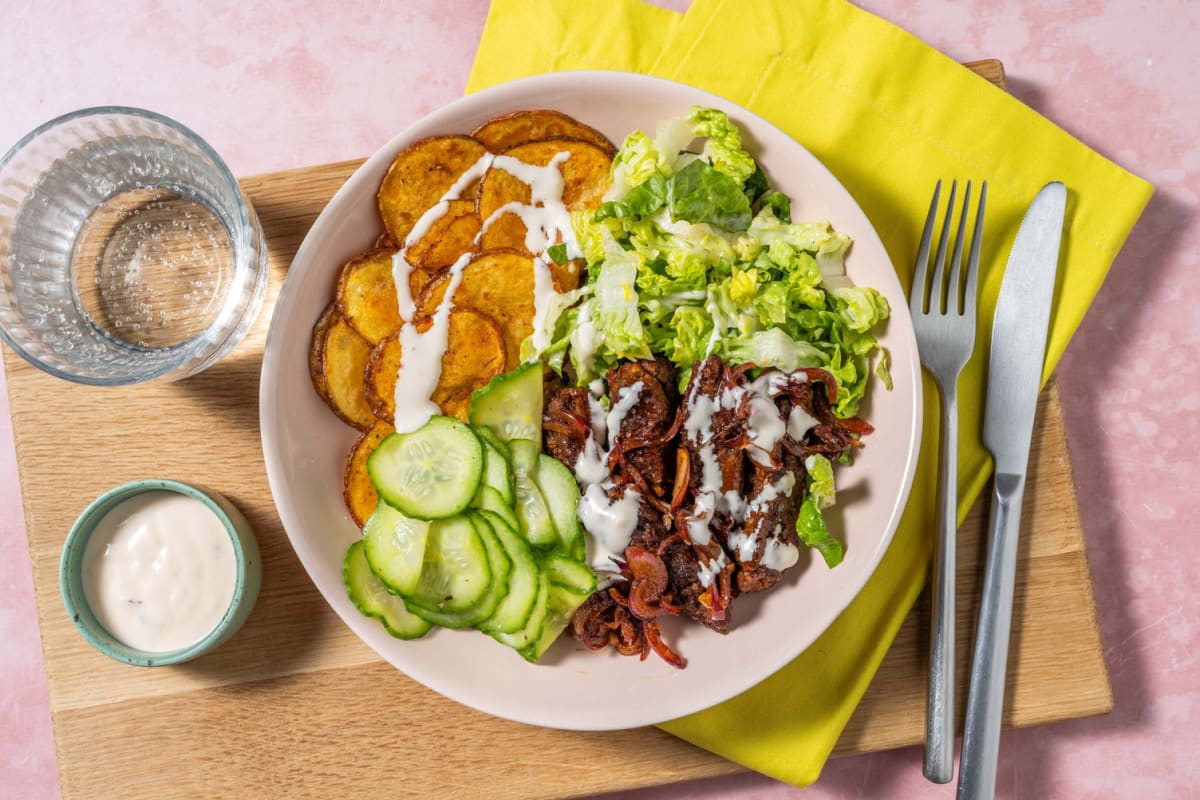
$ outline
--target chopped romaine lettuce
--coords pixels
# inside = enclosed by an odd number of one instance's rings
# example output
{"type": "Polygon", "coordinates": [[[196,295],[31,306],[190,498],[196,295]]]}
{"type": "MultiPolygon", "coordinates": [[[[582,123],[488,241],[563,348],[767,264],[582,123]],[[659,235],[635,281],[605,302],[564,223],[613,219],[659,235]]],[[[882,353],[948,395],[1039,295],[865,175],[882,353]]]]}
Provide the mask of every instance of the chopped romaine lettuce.
{"type": "Polygon", "coordinates": [[[545,316],[547,346],[540,355],[561,373],[568,353],[576,382],[583,386],[622,359],[665,355],[680,368],[681,382],[687,382],[693,363],[715,353],[730,362],[782,368],[822,367],[838,382],[834,412],[844,418],[856,414],[872,373],[889,386],[888,362],[871,331],[890,314],[886,300],[873,289],[856,287],[845,274],[844,258],[852,242],[825,221],[791,221],[791,199],[770,187],[767,177],[743,148],[740,131],[721,110],[694,108],[684,117],[660,123],[653,139],[639,130],[627,136],[613,163],[611,187],[599,212],[572,214],[575,236],[588,263],[588,286],[569,294],[545,316]]]}
{"type": "Polygon", "coordinates": [[[814,497],[810,495],[802,502],[796,524],[797,533],[801,541],[821,554],[828,568],[836,567],[844,558],[844,545],[831,535],[826,527],[820,510],[817,506],[814,497]]]}

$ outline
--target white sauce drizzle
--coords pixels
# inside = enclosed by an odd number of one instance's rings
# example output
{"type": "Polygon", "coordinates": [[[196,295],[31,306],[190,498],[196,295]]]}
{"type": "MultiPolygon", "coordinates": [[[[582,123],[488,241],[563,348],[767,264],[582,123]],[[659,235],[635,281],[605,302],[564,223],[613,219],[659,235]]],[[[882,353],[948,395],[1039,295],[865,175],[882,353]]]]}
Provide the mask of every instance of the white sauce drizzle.
{"type": "Polygon", "coordinates": [[[590,535],[589,561],[592,568],[598,571],[613,571],[616,560],[624,561],[624,552],[636,527],[641,496],[635,489],[627,488],[624,495],[617,501],[610,501],[603,484],[590,484],[585,491],[578,505],[578,517],[590,535]]]}
{"type": "Polygon", "coordinates": [[[801,441],[808,431],[817,424],[817,420],[810,415],[802,408],[798,405],[794,405],[790,413],[787,422],[786,432],[790,436],[797,442],[801,441]]]}
{"type": "Polygon", "coordinates": [[[777,535],[767,539],[760,562],[764,566],[781,572],[796,564],[799,558],[799,549],[794,544],[785,541],[777,535]]]}
{"type": "Polygon", "coordinates": [[[450,268],[448,285],[428,330],[419,333],[413,323],[415,305],[409,282],[412,268],[407,259],[407,250],[429,233],[435,223],[447,213],[451,201],[460,198],[464,191],[493,167],[502,169],[530,186],[530,204],[510,203],[498,209],[484,221],[472,245],[477,245],[486,229],[503,213],[516,213],[527,227],[525,244],[534,256],[534,345],[543,347],[547,334],[544,323],[551,295],[555,293],[546,250],[561,238],[569,258],[581,257],[582,253],[570,223],[570,215],[562,201],[564,182],[560,166],[571,154],[561,151],[545,166],[530,165],[510,156],[484,155],[463,173],[439,200],[419,218],[406,237],[402,247],[393,257],[392,269],[401,321],[400,342],[403,355],[395,395],[395,429],[401,432],[416,430],[441,409],[430,399],[441,375],[441,361],[447,346],[449,317],[455,291],[461,281],[463,270],[473,257],[473,252],[463,253],[450,268]]]}
{"type": "Polygon", "coordinates": [[[698,565],[698,579],[702,587],[707,588],[711,585],[716,576],[721,573],[727,564],[725,553],[722,549],[716,558],[698,565]]]}
{"type": "Polygon", "coordinates": [[[590,535],[590,550],[589,561],[593,569],[612,571],[615,561],[624,559],[624,552],[636,528],[641,494],[629,487],[618,501],[610,501],[607,492],[614,487],[609,479],[608,460],[624,419],[639,400],[645,384],[639,381],[618,391],[618,400],[608,412],[593,394],[588,394],[592,431],[574,465],[575,476],[585,490],[578,506],[578,517],[590,535]]]}

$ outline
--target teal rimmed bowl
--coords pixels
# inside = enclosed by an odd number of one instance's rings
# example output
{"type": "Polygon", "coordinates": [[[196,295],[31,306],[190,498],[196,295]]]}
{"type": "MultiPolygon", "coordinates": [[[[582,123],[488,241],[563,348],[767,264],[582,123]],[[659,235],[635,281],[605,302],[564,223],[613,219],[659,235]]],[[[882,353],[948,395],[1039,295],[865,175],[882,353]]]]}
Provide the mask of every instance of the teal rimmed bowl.
{"type": "Polygon", "coordinates": [[[261,559],[256,539],[248,522],[232,503],[218,493],[183,482],[166,479],[151,479],[131,482],[111,489],[93,501],[74,523],[65,542],[60,563],[60,587],[65,608],[74,625],[88,643],[109,658],[132,665],[148,667],[182,663],[212,651],[229,639],[243,624],[253,608],[261,587],[261,559]],[[199,500],[220,520],[229,535],[234,550],[237,572],[232,600],[218,624],[198,642],[183,649],[164,652],[149,652],[134,648],[115,638],[98,621],[87,601],[83,588],[83,561],[88,542],[101,519],[122,502],[139,494],[152,491],[171,491],[199,500]]]}

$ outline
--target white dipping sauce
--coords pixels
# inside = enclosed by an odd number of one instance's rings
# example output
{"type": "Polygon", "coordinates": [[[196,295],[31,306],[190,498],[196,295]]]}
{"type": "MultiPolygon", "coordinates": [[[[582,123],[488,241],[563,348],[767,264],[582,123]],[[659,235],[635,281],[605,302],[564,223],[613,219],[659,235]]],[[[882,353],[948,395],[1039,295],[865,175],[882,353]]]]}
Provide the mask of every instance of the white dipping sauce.
{"type": "Polygon", "coordinates": [[[196,644],[217,626],[233,601],[237,572],[236,556],[228,531],[214,512],[200,500],[170,490],[144,492],[121,502],[101,519],[87,542],[82,563],[82,583],[85,599],[99,623],[114,637],[132,648],[153,653],[173,652],[196,644]]]}

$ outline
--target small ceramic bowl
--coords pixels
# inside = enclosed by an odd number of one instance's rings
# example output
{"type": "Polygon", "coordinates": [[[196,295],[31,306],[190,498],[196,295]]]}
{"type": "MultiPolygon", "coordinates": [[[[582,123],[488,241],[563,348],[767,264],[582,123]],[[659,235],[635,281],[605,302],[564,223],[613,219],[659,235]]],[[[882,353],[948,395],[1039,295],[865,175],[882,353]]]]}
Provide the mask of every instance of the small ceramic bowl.
{"type": "Polygon", "coordinates": [[[218,493],[182,482],[163,479],[134,481],[112,489],[100,496],[79,516],[67,536],[60,563],[60,588],[67,612],[76,628],[94,648],[113,659],[133,665],[150,667],[182,663],[212,651],[229,639],[243,624],[253,608],[261,587],[261,559],[256,539],[248,522],[232,503],[218,493]],[[87,601],[83,587],[83,561],[88,542],[101,519],[120,503],[136,495],[153,491],[172,491],[199,500],[213,512],[228,532],[234,550],[237,572],[232,601],[217,626],[195,644],[179,650],[164,652],[149,652],[133,648],[112,636],[98,621],[87,601]]]}

